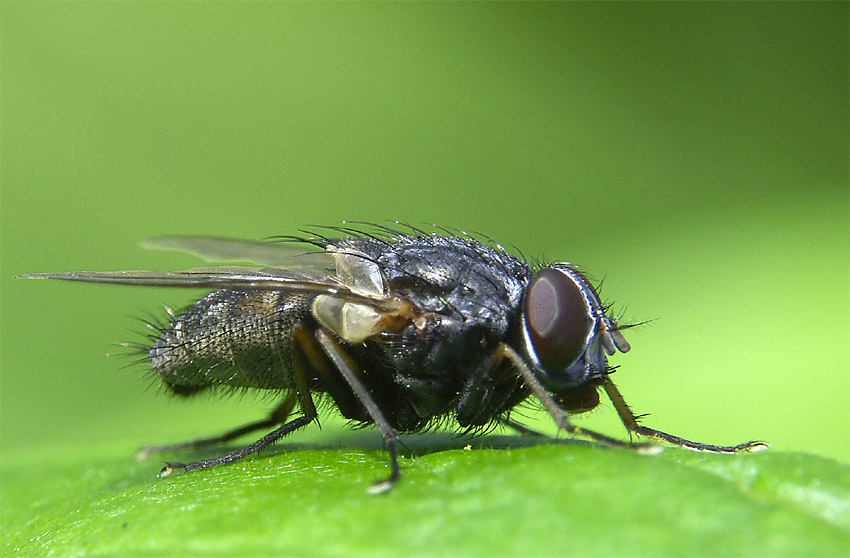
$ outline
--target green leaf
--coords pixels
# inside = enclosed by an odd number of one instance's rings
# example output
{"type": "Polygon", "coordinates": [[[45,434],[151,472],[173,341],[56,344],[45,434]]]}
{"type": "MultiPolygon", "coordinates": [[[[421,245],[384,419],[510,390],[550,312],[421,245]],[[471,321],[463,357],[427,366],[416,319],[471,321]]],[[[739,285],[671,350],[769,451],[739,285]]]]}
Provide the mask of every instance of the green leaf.
{"type": "Polygon", "coordinates": [[[699,454],[673,449],[651,456],[572,443],[542,444],[526,437],[486,436],[459,450],[465,441],[432,433],[405,439],[414,448],[402,458],[403,481],[387,494],[372,496],[366,490],[370,483],[387,475],[387,454],[374,447],[375,433],[354,433],[343,438],[342,449],[285,445],[238,464],[158,479],[159,461],[132,462],[129,447],[105,449],[84,459],[77,453],[5,460],[3,468],[2,535],[6,556],[87,555],[176,556],[306,555],[335,556],[532,556],[601,555],[847,556],[850,551],[850,468],[844,464],[807,454],[772,452],[731,456],[699,454]]]}

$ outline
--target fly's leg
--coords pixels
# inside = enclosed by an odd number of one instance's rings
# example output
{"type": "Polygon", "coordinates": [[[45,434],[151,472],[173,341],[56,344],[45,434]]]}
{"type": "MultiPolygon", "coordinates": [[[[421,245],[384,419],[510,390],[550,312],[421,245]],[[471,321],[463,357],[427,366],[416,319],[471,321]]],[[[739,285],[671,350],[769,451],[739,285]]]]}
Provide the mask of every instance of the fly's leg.
{"type": "Polygon", "coordinates": [[[304,343],[309,341],[309,337],[303,325],[296,325],[293,329],[291,336],[292,346],[292,371],[296,396],[303,414],[286,423],[248,446],[218,457],[186,464],[180,463],[166,463],[159,476],[164,477],[176,470],[188,471],[208,468],[223,464],[227,464],[262,450],[285,436],[317,419],[318,415],[311,395],[307,378],[307,370],[309,366],[310,356],[309,348],[304,349],[304,343]]]}
{"type": "Polygon", "coordinates": [[[508,344],[502,343],[497,349],[497,356],[508,359],[520,373],[525,384],[543,405],[547,412],[553,419],[559,428],[571,434],[587,438],[597,443],[610,447],[623,448],[652,453],[656,450],[657,446],[650,444],[624,442],[594,431],[579,427],[571,423],[566,414],[549,394],[545,388],[520,356],[508,344]]]}
{"type": "Polygon", "coordinates": [[[606,377],[603,387],[606,393],[613,403],[623,424],[630,433],[661,441],[690,450],[696,451],[728,454],[742,452],[752,452],[761,451],[770,447],[767,443],[759,441],[752,441],[732,446],[724,446],[702,443],[689,440],[660,431],[640,425],[637,418],[630,409],[619,391],[611,380],[606,377]]]}
{"type": "Polygon", "coordinates": [[[496,351],[467,379],[461,391],[456,410],[456,419],[459,425],[467,428],[467,432],[473,431],[477,428],[489,424],[500,409],[511,406],[506,404],[519,386],[519,381],[512,366],[507,366],[502,352],[496,351]]]}
{"type": "Polygon", "coordinates": [[[314,419],[305,414],[287,423],[263,437],[254,443],[250,445],[219,457],[185,464],[184,463],[168,462],[160,472],[159,476],[164,477],[169,475],[175,470],[191,471],[198,469],[204,469],[216,466],[230,463],[262,450],[293,431],[310,423],[314,419]]]}
{"type": "Polygon", "coordinates": [[[221,444],[258,430],[269,428],[286,423],[298,399],[294,393],[290,393],[265,419],[246,424],[217,436],[180,443],[164,445],[151,445],[141,448],[136,455],[137,459],[144,459],[153,453],[169,452],[187,449],[194,449],[212,445],[221,444]]]}
{"type": "Polygon", "coordinates": [[[397,446],[399,441],[397,435],[363,384],[358,376],[358,366],[337,342],[324,329],[318,329],[315,334],[316,339],[368,413],[381,435],[391,458],[391,473],[388,478],[374,483],[369,488],[369,493],[376,494],[388,491],[400,479],[400,471],[397,446]]]}

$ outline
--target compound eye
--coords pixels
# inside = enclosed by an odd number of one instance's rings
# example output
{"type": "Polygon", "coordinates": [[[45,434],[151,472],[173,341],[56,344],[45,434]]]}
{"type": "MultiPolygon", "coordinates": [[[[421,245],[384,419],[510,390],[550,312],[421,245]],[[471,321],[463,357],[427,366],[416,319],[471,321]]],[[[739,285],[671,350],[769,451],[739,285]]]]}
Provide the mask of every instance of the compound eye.
{"type": "Polygon", "coordinates": [[[526,323],[533,350],[544,369],[550,372],[563,371],[579,357],[583,351],[592,323],[583,294],[578,284],[564,272],[554,269],[543,269],[533,276],[529,285],[525,306],[526,323]]]}

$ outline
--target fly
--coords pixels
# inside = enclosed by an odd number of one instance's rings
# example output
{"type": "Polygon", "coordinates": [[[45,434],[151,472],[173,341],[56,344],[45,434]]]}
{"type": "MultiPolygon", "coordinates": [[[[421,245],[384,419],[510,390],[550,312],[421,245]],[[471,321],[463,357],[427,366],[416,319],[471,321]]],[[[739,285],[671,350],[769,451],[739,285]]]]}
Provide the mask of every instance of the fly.
{"type": "Polygon", "coordinates": [[[768,444],[756,440],[729,447],[692,441],[641,425],[610,378],[609,356],[631,349],[620,326],[587,278],[571,263],[534,265],[514,256],[493,241],[484,242],[465,234],[427,232],[411,227],[408,233],[374,224],[362,229],[328,227],[343,237],[335,238],[313,233],[305,237],[281,237],[261,242],[198,236],[155,238],[147,246],[191,253],[213,261],[252,261],[256,266],[212,266],[173,272],[137,271],[51,273],[23,275],[28,278],[145,286],[203,288],[215,290],[153,330],[149,343],[137,346],[166,389],[183,398],[218,389],[248,388],[280,391],[283,401],[267,418],[214,437],[180,444],[146,447],[145,453],[191,448],[224,442],[257,430],[271,430],[254,443],[220,457],[187,463],[167,463],[160,476],[230,463],[259,451],[317,419],[316,397],[328,397],[344,417],[355,423],[376,426],[390,455],[390,476],[370,486],[371,493],[387,491],[399,480],[398,433],[421,431],[447,417],[463,430],[475,432],[497,425],[530,432],[511,417],[511,410],[530,397],[539,401],[560,429],[605,446],[648,451],[656,445],[626,442],[574,425],[568,415],[589,411],[600,404],[599,390],[608,395],[628,433],[695,451],[733,453],[766,449],[768,444]]]}

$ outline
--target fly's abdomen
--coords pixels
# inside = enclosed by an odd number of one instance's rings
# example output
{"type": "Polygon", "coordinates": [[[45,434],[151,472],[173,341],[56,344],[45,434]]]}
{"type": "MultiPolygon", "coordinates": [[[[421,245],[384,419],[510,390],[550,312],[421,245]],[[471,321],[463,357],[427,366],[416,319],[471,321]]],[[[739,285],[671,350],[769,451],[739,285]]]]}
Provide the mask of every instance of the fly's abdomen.
{"type": "Polygon", "coordinates": [[[149,360],[154,370],[168,387],[177,394],[189,395],[204,388],[220,385],[249,388],[276,389],[291,387],[291,347],[290,336],[293,326],[310,315],[311,296],[273,291],[242,291],[220,290],[209,294],[176,318],[166,327],[149,351],[149,360]]]}

